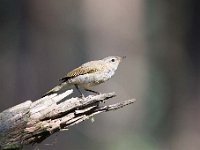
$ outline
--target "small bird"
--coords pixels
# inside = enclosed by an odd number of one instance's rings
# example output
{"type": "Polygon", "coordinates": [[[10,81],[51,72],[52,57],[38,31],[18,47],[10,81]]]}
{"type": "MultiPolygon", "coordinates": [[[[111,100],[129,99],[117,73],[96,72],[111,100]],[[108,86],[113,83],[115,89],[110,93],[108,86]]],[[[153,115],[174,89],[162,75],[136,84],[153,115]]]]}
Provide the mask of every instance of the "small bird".
{"type": "Polygon", "coordinates": [[[83,88],[84,90],[98,94],[100,93],[92,90],[91,91],[91,87],[101,84],[108,80],[114,75],[116,70],[117,70],[119,64],[125,57],[126,56],[121,57],[117,56],[110,56],[100,60],[91,61],[83,64],[79,67],[75,69],[68,73],[67,74],[67,75],[60,79],[61,83],[48,92],[44,95],[42,96],[50,95],[55,93],[59,93],[60,91],[64,91],[65,89],[71,87],[73,84],[75,87],[81,95],[83,97],[84,97],[83,93],[80,91],[79,87],[83,88]]]}

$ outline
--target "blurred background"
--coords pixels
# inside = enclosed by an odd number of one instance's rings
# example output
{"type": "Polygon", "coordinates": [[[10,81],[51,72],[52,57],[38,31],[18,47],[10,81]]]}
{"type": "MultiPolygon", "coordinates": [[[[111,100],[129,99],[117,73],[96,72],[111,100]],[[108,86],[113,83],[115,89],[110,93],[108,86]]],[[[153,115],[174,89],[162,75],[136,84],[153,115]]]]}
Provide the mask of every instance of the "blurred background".
{"type": "Polygon", "coordinates": [[[125,100],[131,98],[137,98],[137,103],[114,112],[105,113],[95,117],[95,122],[87,121],[72,128],[68,131],[55,134],[40,144],[24,147],[28,150],[32,149],[51,150],[58,149],[63,150],[67,149],[80,150],[84,149],[91,150],[169,150],[200,150],[200,144],[200,75],[200,0],[150,0],[95,0],[84,0],[80,1],[70,0],[57,1],[25,0],[0,0],[0,97],[0,112],[15,105],[30,99],[34,101],[58,83],[58,79],[67,72],[85,62],[103,58],[110,55],[127,56],[126,60],[120,65],[115,76],[106,83],[94,88],[101,92],[110,92],[114,91],[118,94],[110,103],[125,100]]]}

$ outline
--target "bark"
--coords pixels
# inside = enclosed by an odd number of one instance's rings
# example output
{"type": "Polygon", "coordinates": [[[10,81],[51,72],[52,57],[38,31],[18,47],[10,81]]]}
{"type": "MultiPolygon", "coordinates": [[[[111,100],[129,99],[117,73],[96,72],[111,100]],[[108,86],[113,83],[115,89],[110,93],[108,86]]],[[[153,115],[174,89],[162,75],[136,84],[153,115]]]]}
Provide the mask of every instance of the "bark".
{"type": "Polygon", "coordinates": [[[8,109],[0,113],[0,149],[21,149],[25,145],[39,143],[54,133],[59,131],[66,130],[71,126],[75,125],[96,115],[100,113],[118,109],[135,102],[135,99],[128,100],[110,105],[104,106],[100,105],[100,103],[105,103],[109,99],[116,96],[115,93],[107,93],[96,95],[90,95],[86,97],[82,98],[77,97],[73,98],[66,98],[73,93],[73,90],[69,90],[59,95],[55,94],[41,98],[33,102],[29,100],[25,102],[8,109]]]}

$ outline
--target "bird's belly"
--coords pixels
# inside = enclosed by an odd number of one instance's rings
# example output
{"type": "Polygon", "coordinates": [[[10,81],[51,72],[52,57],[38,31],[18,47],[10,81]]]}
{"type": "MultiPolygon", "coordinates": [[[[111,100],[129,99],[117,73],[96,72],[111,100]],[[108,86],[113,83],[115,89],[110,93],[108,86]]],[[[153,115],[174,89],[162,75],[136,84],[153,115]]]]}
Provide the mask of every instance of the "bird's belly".
{"type": "Polygon", "coordinates": [[[69,80],[68,82],[74,84],[76,84],[83,87],[90,87],[95,86],[104,82],[111,78],[112,75],[109,72],[109,74],[106,72],[102,73],[96,73],[88,74],[80,75],[76,77],[69,80]]]}

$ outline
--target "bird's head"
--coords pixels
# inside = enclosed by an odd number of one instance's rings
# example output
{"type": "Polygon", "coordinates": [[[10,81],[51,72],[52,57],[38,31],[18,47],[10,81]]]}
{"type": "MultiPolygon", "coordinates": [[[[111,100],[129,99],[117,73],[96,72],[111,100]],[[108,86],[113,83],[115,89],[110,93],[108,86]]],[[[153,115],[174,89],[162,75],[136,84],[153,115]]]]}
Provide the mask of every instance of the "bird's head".
{"type": "Polygon", "coordinates": [[[108,63],[106,64],[114,70],[116,70],[119,64],[122,60],[122,59],[127,58],[125,56],[121,57],[117,56],[110,56],[105,58],[102,60],[106,63],[108,63]]]}

